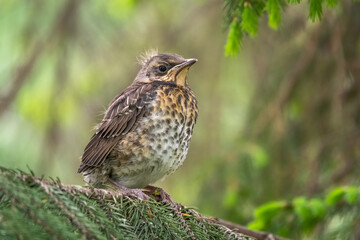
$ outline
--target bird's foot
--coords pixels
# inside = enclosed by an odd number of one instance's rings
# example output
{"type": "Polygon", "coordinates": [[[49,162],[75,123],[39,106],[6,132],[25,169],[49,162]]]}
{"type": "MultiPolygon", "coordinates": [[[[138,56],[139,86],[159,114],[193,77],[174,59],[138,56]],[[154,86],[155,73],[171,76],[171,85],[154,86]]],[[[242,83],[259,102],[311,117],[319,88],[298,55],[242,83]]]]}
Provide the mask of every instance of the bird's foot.
{"type": "Polygon", "coordinates": [[[130,197],[134,197],[140,200],[147,200],[151,198],[140,189],[130,189],[123,186],[110,179],[109,178],[108,183],[120,190],[124,196],[130,197]]]}
{"type": "Polygon", "coordinates": [[[167,193],[161,188],[149,185],[144,188],[144,189],[150,192],[148,193],[154,196],[156,200],[160,200],[161,202],[166,203],[172,206],[173,207],[177,208],[179,205],[178,203],[174,202],[169,194],[167,193]]]}

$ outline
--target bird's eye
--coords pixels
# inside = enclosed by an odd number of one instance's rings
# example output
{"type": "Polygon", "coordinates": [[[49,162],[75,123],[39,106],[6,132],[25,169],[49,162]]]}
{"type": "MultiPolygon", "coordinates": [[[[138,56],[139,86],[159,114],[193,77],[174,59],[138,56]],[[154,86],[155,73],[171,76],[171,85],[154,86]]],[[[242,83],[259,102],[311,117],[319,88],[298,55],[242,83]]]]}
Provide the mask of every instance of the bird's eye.
{"type": "Polygon", "coordinates": [[[161,72],[165,72],[167,70],[166,66],[162,65],[161,66],[160,64],[159,69],[161,72]]]}

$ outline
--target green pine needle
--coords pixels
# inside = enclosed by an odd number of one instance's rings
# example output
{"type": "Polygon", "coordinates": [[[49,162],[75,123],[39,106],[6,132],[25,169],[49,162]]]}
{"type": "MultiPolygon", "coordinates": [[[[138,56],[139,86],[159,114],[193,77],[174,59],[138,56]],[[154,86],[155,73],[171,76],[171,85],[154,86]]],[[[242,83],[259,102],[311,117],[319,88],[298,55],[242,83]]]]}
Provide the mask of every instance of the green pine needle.
{"type": "Polygon", "coordinates": [[[230,25],[227,41],[225,47],[225,55],[228,56],[233,56],[239,53],[241,47],[242,33],[240,24],[238,20],[238,19],[235,18],[230,25]]]}
{"type": "Polygon", "coordinates": [[[281,21],[281,8],[280,1],[278,0],[268,0],[266,6],[266,8],[269,14],[269,26],[274,29],[277,30],[279,25],[281,21]]]}
{"type": "Polygon", "coordinates": [[[256,35],[257,35],[258,29],[258,21],[259,17],[254,10],[249,4],[244,7],[244,10],[242,14],[242,20],[241,24],[242,30],[248,33],[252,37],[256,35]]]}
{"type": "Polygon", "coordinates": [[[310,7],[309,18],[313,21],[319,20],[320,21],[322,17],[322,0],[310,0],[310,7]]]}
{"type": "Polygon", "coordinates": [[[325,0],[327,6],[330,7],[334,7],[338,4],[338,0],[325,0]]]}
{"type": "Polygon", "coordinates": [[[109,197],[93,192],[95,189],[82,188],[77,186],[71,186],[61,185],[60,181],[45,181],[20,171],[14,171],[0,167],[0,239],[96,239],[104,240],[111,239],[187,239],[191,236],[196,239],[237,239],[248,240],[253,238],[238,234],[220,225],[214,224],[191,209],[177,208],[152,200],[143,201],[116,196],[109,197]]]}
{"type": "Polygon", "coordinates": [[[295,4],[300,4],[301,0],[287,0],[288,3],[295,4]]]}
{"type": "MultiPolygon", "coordinates": [[[[225,47],[225,56],[233,56],[239,53],[240,49],[241,49],[242,37],[244,33],[248,33],[252,37],[256,36],[258,32],[259,19],[264,13],[264,8],[268,13],[268,23],[271,28],[277,30],[282,20],[282,9],[287,5],[293,5],[300,4],[301,0],[266,0],[268,1],[260,0],[225,0],[225,7],[224,22],[229,28],[228,36],[225,47]]],[[[327,7],[333,7],[338,6],[339,0],[309,0],[309,18],[313,21],[321,20],[323,11],[322,10],[322,3],[325,2],[327,7]]],[[[360,2],[360,0],[355,0],[353,1],[360,2]]]]}

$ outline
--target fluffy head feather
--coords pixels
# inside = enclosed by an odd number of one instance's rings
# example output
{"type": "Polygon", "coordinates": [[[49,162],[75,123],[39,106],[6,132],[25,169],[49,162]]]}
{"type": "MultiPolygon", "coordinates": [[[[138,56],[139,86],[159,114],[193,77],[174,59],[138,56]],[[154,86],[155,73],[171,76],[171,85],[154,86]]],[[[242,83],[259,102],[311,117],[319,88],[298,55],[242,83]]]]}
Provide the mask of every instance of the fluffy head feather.
{"type": "Polygon", "coordinates": [[[141,66],[143,66],[153,57],[157,55],[158,55],[158,50],[156,49],[150,49],[148,51],[147,49],[144,53],[140,54],[137,58],[138,62],[141,66]]]}

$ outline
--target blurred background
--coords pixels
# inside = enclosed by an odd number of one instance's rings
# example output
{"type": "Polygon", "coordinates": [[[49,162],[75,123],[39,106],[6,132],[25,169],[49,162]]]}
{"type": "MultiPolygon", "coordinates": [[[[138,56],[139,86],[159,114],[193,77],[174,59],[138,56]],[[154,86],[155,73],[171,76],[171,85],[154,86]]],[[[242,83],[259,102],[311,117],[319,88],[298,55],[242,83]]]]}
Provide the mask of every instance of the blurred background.
{"type": "Polygon", "coordinates": [[[140,67],[135,59],[147,49],[156,48],[161,52],[177,53],[187,58],[196,58],[200,61],[190,69],[188,80],[197,97],[200,111],[187,159],[175,173],[157,185],[163,187],[175,200],[206,214],[245,224],[252,220],[254,208],[269,201],[292,198],[297,195],[318,196],[337,186],[359,183],[360,131],[360,4],[352,1],[342,1],[336,8],[324,10],[324,18],[319,22],[313,23],[307,20],[308,8],[306,3],[289,7],[283,14],[283,22],[278,31],[270,30],[265,16],[260,19],[258,36],[253,38],[245,37],[240,54],[234,58],[223,57],[227,33],[223,23],[223,0],[148,1],[134,0],[82,1],[0,0],[0,165],[8,168],[34,171],[37,176],[45,175],[54,178],[59,177],[65,184],[83,184],[82,177],[76,173],[83,150],[93,133],[93,127],[100,121],[109,101],[131,83],[140,67]]]}

